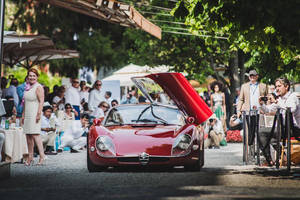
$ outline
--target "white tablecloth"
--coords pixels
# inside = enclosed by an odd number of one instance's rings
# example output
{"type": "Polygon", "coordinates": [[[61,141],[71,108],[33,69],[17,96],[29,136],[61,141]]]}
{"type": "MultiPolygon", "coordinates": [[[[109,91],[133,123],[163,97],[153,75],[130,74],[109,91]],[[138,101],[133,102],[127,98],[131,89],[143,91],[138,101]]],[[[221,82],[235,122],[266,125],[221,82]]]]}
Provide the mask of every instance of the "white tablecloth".
{"type": "Polygon", "coordinates": [[[4,146],[5,144],[4,152],[6,156],[6,161],[11,162],[15,162],[20,161],[23,157],[24,154],[28,154],[28,150],[26,136],[23,132],[23,128],[19,127],[15,128],[13,128],[8,130],[4,130],[5,134],[5,139],[4,146]]]}

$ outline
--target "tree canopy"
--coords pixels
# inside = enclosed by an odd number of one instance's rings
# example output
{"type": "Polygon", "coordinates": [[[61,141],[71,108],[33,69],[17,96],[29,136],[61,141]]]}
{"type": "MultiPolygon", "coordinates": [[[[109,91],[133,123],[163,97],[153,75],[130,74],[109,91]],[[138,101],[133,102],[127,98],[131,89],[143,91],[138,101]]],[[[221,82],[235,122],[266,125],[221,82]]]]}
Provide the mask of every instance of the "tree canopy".
{"type": "Polygon", "coordinates": [[[16,9],[13,14],[11,27],[10,30],[20,30],[26,33],[36,33],[45,35],[49,37],[54,41],[57,48],[71,49],[70,48],[78,50],[80,53],[80,59],[70,59],[51,61],[51,66],[50,70],[54,72],[58,72],[62,75],[72,76],[76,76],[78,71],[77,69],[83,66],[87,66],[95,69],[104,68],[109,71],[112,68],[117,68],[126,64],[128,59],[126,47],[123,44],[123,33],[126,29],[120,26],[86,16],[61,8],[54,7],[49,5],[30,0],[9,0],[14,4],[16,9]]]}
{"type": "Polygon", "coordinates": [[[296,0],[284,1],[278,0],[270,1],[248,0],[243,1],[229,0],[182,0],[177,3],[176,7],[171,13],[176,17],[183,18],[190,27],[192,33],[199,35],[211,35],[208,37],[204,38],[208,47],[215,47],[215,40],[222,36],[228,38],[226,41],[228,45],[226,52],[231,52],[241,50],[247,55],[246,67],[253,67],[259,70],[262,75],[268,79],[273,79],[278,76],[285,74],[290,76],[295,75],[296,81],[299,81],[300,62],[299,58],[300,32],[299,20],[300,16],[299,10],[300,6],[300,2],[296,0]]]}
{"type": "Polygon", "coordinates": [[[52,38],[59,48],[76,48],[81,54],[80,59],[51,61],[51,70],[59,72],[63,75],[68,75],[77,73],[76,69],[82,66],[87,66],[98,69],[103,68],[107,71],[124,65],[130,62],[137,64],[154,66],[159,65],[166,65],[173,66],[174,71],[187,72],[190,78],[194,78],[203,82],[207,76],[211,75],[233,87],[239,86],[233,79],[242,78],[246,68],[256,68],[266,81],[271,81],[282,75],[287,75],[295,81],[300,81],[299,51],[300,37],[299,22],[299,1],[295,0],[284,1],[278,0],[270,1],[248,0],[243,1],[229,0],[182,0],[178,1],[160,0],[123,0],[121,1],[132,5],[146,17],[162,28],[163,36],[161,41],[142,31],[123,27],[102,21],[63,9],[54,7],[31,0],[10,0],[16,7],[13,13],[11,29],[17,29],[46,35],[52,38]],[[233,80],[229,83],[224,81],[224,75],[228,75],[233,80]],[[220,68],[225,69],[225,74],[217,72],[220,68]],[[80,37],[77,41],[73,40],[75,34],[80,37]]]}

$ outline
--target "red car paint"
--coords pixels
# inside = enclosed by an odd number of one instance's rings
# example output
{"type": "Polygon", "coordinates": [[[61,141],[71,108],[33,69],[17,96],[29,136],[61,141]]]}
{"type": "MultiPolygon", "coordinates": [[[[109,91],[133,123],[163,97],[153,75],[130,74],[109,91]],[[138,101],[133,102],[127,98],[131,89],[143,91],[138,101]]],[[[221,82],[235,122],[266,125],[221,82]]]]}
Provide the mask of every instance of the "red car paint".
{"type": "MultiPolygon", "coordinates": [[[[194,117],[195,119],[194,123],[186,122],[184,126],[156,124],[133,125],[118,125],[106,127],[95,125],[91,127],[88,136],[88,143],[87,147],[88,151],[88,159],[93,165],[100,166],[112,166],[141,165],[141,161],[137,160],[143,153],[147,153],[153,162],[146,163],[149,165],[165,165],[169,166],[182,165],[190,165],[195,164],[202,158],[200,152],[204,153],[203,144],[203,133],[199,132],[196,126],[206,120],[211,116],[212,112],[186,79],[179,73],[159,73],[146,76],[150,78],[160,85],[176,104],[180,110],[185,113],[186,117],[194,117]],[[172,155],[172,146],[176,138],[182,134],[187,134],[191,136],[192,140],[190,147],[186,154],[178,155],[172,155]],[[100,136],[106,136],[112,139],[115,149],[115,155],[108,157],[103,157],[96,147],[96,139],[100,136]]],[[[120,107],[129,106],[140,106],[138,105],[120,105],[120,107]]]]}
{"type": "Polygon", "coordinates": [[[159,73],[155,74],[151,74],[146,76],[146,77],[150,78],[160,85],[164,90],[176,104],[178,107],[180,109],[188,115],[195,118],[195,124],[200,124],[205,121],[213,114],[211,110],[195,90],[185,78],[181,73],[159,73]]]}

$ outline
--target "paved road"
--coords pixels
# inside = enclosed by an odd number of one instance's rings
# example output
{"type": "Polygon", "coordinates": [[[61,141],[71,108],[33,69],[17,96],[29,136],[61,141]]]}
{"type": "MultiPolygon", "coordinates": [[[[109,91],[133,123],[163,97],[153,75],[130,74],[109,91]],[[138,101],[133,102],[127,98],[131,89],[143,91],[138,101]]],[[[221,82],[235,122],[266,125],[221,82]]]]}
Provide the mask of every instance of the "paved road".
{"type": "Polygon", "coordinates": [[[68,199],[72,200],[83,199],[172,199],[262,199],[268,198],[271,199],[300,199],[300,180],[292,176],[286,176],[274,169],[260,168],[255,170],[254,166],[243,166],[241,161],[242,157],[240,144],[229,144],[228,146],[218,150],[212,149],[206,151],[205,158],[206,161],[205,166],[200,172],[186,172],[181,168],[177,168],[169,172],[162,171],[120,170],[109,170],[105,172],[97,173],[88,173],[86,166],[86,156],[85,152],[74,154],[66,152],[56,156],[50,156],[45,166],[36,166],[26,167],[21,164],[12,164],[12,176],[9,180],[0,181],[0,200],[20,199],[24,200],[39,199],[68,199]]]}

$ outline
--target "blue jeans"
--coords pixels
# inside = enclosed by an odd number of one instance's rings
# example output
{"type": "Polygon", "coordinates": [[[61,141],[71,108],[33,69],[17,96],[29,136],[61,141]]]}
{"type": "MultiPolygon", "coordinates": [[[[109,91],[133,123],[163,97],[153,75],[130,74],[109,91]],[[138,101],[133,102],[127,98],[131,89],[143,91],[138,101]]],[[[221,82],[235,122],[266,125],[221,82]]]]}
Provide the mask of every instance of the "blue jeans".
{"type": "Polygon", "coordinates": [[[75,116],[75,120],[80,120],[80,107],[77,105],[73,105],[73,108],[78,112],[78,116],[75,116]]]}

